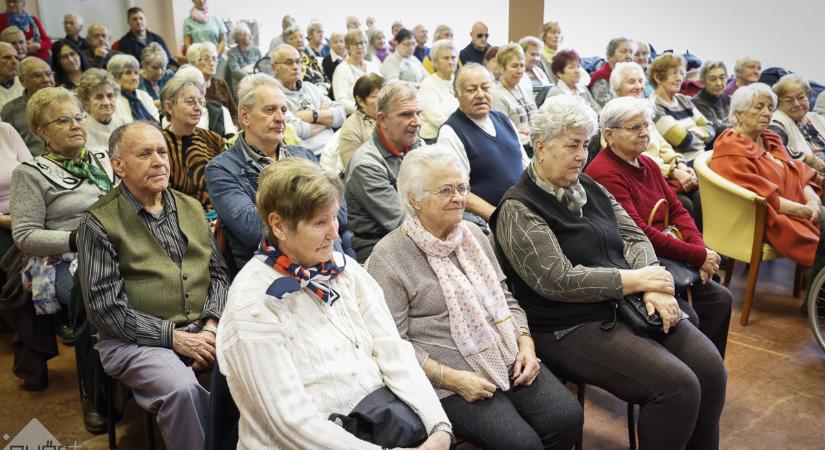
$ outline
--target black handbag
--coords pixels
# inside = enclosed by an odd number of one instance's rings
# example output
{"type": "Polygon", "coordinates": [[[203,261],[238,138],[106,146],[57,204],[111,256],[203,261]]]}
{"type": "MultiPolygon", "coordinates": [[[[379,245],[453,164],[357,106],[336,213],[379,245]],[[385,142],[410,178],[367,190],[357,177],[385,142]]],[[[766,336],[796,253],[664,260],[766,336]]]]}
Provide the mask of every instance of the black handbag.
{"type": "Polygon", "coordinates": [[[334,413],[329,416],[329,420],[339,423],[346,430],[358,438],[386,448],[405,447],[417,447],[427,439],[428,434],[423,423],[416,413],[386,386],[369,394],[360,401],[347,416],[334,413]]]}
{"type": "Polygon", "coordinates": [[[611,305],[613,309],[613,319],[602,323],[600,328],[605,331],[611,331],[615,326],[616,322],[620,319],[632,329],[635,334],[645,337],[655,338],[663,336],[663,321],[657,311],[649,317],[646,307],[641,295],[637,294],[628,296],[618,300],[612,300],[611,305]]]}
{"type": "MultiPolygon", "coordinates": [[[[689,289],[700,277],[698,268],[692,267],[681,261],[663,257],[658,257],[660,264],[670,273],[673,278],[675,288],[678,292],[683,293],[690,299],[691,295],[689,289]]],[[[660,206],[664,205],[665,209],[665,214],[664,221],[665,229],[661,232],[671,237],[683,241],[683,237],[679,229],[674,225],[669,225],[669,206],[667,200],[663,198],[657,201],[652,210],[646,224],[651,225],[660,206]]]]}

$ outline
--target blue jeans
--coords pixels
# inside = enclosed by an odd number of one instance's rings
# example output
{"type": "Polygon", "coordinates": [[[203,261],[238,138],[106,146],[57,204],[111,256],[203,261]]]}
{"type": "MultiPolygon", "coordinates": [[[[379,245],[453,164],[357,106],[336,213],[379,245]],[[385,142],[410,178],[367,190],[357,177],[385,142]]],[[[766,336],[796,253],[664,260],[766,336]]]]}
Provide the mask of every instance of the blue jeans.
{"type": "Polygon", "coordinates": [[[70,262],[62,262],[55,267],[55,289],[58,300],[63,306],[68,306],[73,286],[73,277],[69,270],[70,262]]]}

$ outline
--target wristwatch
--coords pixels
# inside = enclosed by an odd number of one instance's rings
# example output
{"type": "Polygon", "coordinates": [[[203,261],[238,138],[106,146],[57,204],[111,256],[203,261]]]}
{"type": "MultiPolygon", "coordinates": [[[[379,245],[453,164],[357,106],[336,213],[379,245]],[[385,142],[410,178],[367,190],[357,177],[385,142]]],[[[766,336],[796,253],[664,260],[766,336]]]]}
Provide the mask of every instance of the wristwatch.
{"type": "Polygon", "coordinates": [[[430,434],[431,435],[436,432],[441,431],[446,432],[450,437],[451,442],[454,443],[455,439],[453,432],[452,427],[449,423],[441,422],[434,426],[430,434]]]}
{"type": "Polygon", "coordinates": [[[317,110],[312,110],[312,124],[317,123],[318,117],[319,115],[317,110]]]}

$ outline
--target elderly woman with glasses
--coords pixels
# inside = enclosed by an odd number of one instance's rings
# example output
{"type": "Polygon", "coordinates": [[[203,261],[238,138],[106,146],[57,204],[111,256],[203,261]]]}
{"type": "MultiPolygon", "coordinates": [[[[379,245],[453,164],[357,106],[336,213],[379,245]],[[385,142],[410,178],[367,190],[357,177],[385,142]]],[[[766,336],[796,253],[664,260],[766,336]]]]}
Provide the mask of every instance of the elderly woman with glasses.
{"type": "Polygon", "coordinates": [[[691,98],[679,93],[685,74],[684,70],[685,62],[681,56],[670,53],[665,53],[655,58],[648,68],[648,76],[650,83],[655,89],[654,93],[650,97],[655,107],[655,124],[657,129],[676,151],[680,152],[687,163],[691,164],[694,158],[704,151],[715,136],[715,131],[713,125],[694,105],[691,98]]]}
{"type": "Polygon", "coordinates": [[[457,66],[457,51],[452,41],[444,39],[435,42],[430,50],[428,57],[433,59],[436,71],[423,80],[420,86],[421,95],[424,108],[422,114],[422,126],[419,134],[422,139],[433,141],[437,138],[440,127],[458,107],[458,101],[455,95],[454,85],[454,77],[457,66]]]}
{"type": "Polygon", "coordinates": [[[13,171],[11,195],[12,236],[23,257],[22,273],[31,287],[31,302],[12,312],[15,321],[22,321],[27,325],[16,331],[14,373],[24,380],[22,388],[28,390],[44,390],[48,384],[46,361],[57,354],[53,333],[42,333],[48,328],[54,314],[68,307],[73,285],[73,278],[70,268],[75,260],[78,245],[76,232],[82,213],[112,188],[114,179],[106,151],[89,151],[86,147],[85,113],[74,94],[62,87],[48,87],[40,90],[29,99],[26,109],[26,117],[31,129],[45,144],[44,154],[20,165],[13,171]]]}
{"type": "Polygon", "coordinates": [[[764,83],[753,83],[736,89],[731,99],[730,128],[717,138],[709,167],[720,175],[766,199],[768,210],[766,233],[767,240],[783,255],[805,266],[814,266],[816,270],[823,265],[823,250],[820,239],[823,225],[823,212],[820,198],[822,179],[817,172],[802,161],[792,158],[789,150],[783,145],[781,137],[768,127],[778,96],[764,83]]]}
{"type": "Polygon", "coordinates": [[[720,258],[719,254],[705,246],[700,232],[696,224],[668,184],[656,162],[647,156],[652,116],[652,107],[646,99],[625,96],[614,99],[607,103],[600,114],[600,129],[606,145],[584,172],[609,191],[648,238],[658,257],[668,258],[698,269],[701,282],[691,287],[693,305],[699,318],[699,328],[715,345],[723,358],[725,353],[732,298],[728,290],[711,279],[719,268],[720,258]],[[684,240],[674,239],[663,231],[669,224],[677,227],[684,240]],[[656,210],[656,205],[663,199],[665,203],[656,210]],[[655,211],[652,222],[648,223],[651,216],[655,211]]]}
{"type": "MultiPolygon", "coordinates": [[[[685,161],[684,156],[675,150],[654,126],[648,129],[648,144],[646,154],[656,162],[672,191],[676,194],[682,205],[689,212],[701,231],[701,205],[699,197],[698,182],[695,172],[685,161]]],[[[646,78],[642,68],[637,62],[621,62],[616,64],[610,78],[610,85],[617,97],[624,97],[643,98],[646,84],[646,78]]],[[[607,144],[603,135],[598,135],[591,141],[589,159],[592,160],[607,144]]]]}
{"type": "Polygon", "coordinates": [[[531,134],[535,152],[531,164],[516,184],[504,196],[490,222],[501,254],[501,263],[520,305],[525,310],[538,354],[554,373],[601,387],[624,400],[641,405],[638,426],[640,448],[719,449],[719,420],[725,400],[726,373],[718,350],[695,326],[683,317],[674,293],[673,280],[666,270],[658,265],[653,246],[618,202],[605,189],[586,174],[579,174],[586,159],[585,145],[596,129],[596,115],[587,105],[567,95],[548,98],[534,120],[531,134]],[[662,332],[654,338],[640,336],[615,315],[614,302],[632,295],[642,298],[648,314],[658,313],[663,322],[662,332]]]}
{"type": "Polygon", "coordinates": [[[581,409],[573,397],[537,358],[524,311],[510,293],[488,239],[477,225],[463,221],[469,178],[463,166],[449,149],[435,146],[419,148],[406,156],[398,175],[399,198],[406,211],[406,218],[400,227],[383,238],[376,246],[368,262],[368,270],[381,287],[400,334],[412,344],[419,364],[433,385],[458,437],[485,448],[570,449],[580,433],[583,418],[581,409]]]}
{"type": "Polygon", "coordinates": [[[232,40],[237,44],[228,50],[228,83],[236,94],[239,82],[247,75],[253,73],[253,68],[257,61],[261,59],[261,53],[259,49],[253,45],[253,37],[250,28],[244,23],[238,23],[232,30],[230,35],[232,40]]]}
{"type": "Polygon", "coordinates": [[[233,92],[228,83],[224,80],[215,76],[218,62],[218,55],[214,45],[210,42],[192,44],[187,51],[187,59],[190,64],[200,70],[203,75],[206,88],[205,98],[208,100],[213,100],[217,102],[228,109],[231,115],[233,122],[237,122],[237,101],[233,92]]]}
{"type": "MultiPolygon", "coordinates": [[[[234,280],[217,334],[217,359],[240,412],[238,447],[377,449],[381,447],[355,436],[327,418],[332,414],[346,415],[365,397],[382,388],[388,389],[410,407],[423,426],[426,440],[421,448],[444,450],[449,449],[452,428],[435,394],[417,363],[413,347],[399,336],[381,290],[373,278],[353,259],[333,250],[338,234],[337,214],[343,197],[343,187],[339,178],[304,158],[284,158],[268,166],[260,175],[256,203],[264,231],[264,239],[255,255],[240,271],[234,280]]],[[[395,448],[396,443],[382,442],[383,447],[395,448]]]]}
{"type": "Polygon", "coordinates": [[[103,69],[92,68],[83,73],[76,94],[88,116],[85,122],[87,133],[86,147],[90,150],[100,150],[108,152],[110,135],[117,128],[127,123],[122,115],[115,114],[117,109],[120,92],[120,86],[115,82],[114,77],[103,69]]]}
{"type": "Polygon", "coordinates": [[[410,82],[418,85],[425,77],[427,73],[421,62],[414,54],[416,43],[415,37],[412,31],[403,28],[395,37],[396,45],[395,51],[384,59],[381,68],[381,74],[387,81],[400,80],[410,82]]]}
{"type": "Polygon", "coordinates": [[[137,59],[130,55],[124,54],[115,54],[109,61],[106,68],[121,88],[115,113],[126,123],[140,120],[159,121],[159,114],[153,99],[146,91],[139,89],[140,82],[139,75],[140,68],[137,59]]]}
{"type": "Polygon", "coordinates": [[[770,129],[780,135],[783,143],[793,158],[804,162],[821,174],[825,173],[825,117],[816,112],[809,111],[810,104],[811,88],[807,80],[796,74],[789,74],[782,77],[772,88],[778,99],[778,106],[772,117],[770,129]]]}
{"type": "Polygon", "coordinates": [[[169,61],[166,51],[156,42],[152,42],[143,49],[140,56],[140,88],[149,94],[154,101],[156,106],[160,106],[159,100],[161,91],[163,87],[174,75],[173,71],[166,69],[169,61]]]}
{"type": "Polygon", "coordinates": [[[335,100],[344,105],[347,114],[352,114],[356,108],[355,100],[353,96],[353,88],[357,80],[365,74],[370,73],[381,74],[381,67],[378,63],[364,59],[367,41],[364,32],[356,29],[348,32],[345,37],[345,41],[347,54],[347,58],[336,67],[333,75],[332,84],[335,100]]]}
{"type": "Polygon", "coordinates": [[[203,85],[181,77],[174,77],[166,85],[161,93],[161,98],[164,114],[170,124],[162,130],[167,144],[170,170],[169,179],[170,187],[199,200],[207,213],[213,210],[209,197],[205,180],[205,168],[211,159],[224,151],[227,145],[221,135],[197,126],[203,113],[205,102],[203,85]]]}
{"type": "Polygon", "coordinates": [[[551,63],[551,70],[558,83],[548,92],[547,96],[566,95],[572,95],[580,99],[587,104],[597,113],[601,110],[601,106],[597,103],[586,86],[581,80],[582,76],[581,59],[575,50],[564,49],[555,53],[551,63]]]}

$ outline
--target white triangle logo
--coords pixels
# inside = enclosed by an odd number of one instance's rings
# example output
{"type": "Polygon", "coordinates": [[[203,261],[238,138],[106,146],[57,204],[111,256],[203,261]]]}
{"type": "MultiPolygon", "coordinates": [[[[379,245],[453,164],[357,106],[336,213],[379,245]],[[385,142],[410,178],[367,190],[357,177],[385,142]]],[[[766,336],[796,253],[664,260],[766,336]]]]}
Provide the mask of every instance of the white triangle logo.
{"type": "Polygon", "coordinates": [[[13,446],[15,449],[20,448],[27,448],[31,449],[44,448],[50,448],[49,446],[56,448],[65,448],[57,440],[43,425],[37,418],[32,418],[25,426],[2,450],[11,450],[13,446]]]}

